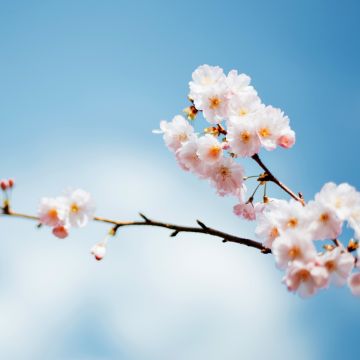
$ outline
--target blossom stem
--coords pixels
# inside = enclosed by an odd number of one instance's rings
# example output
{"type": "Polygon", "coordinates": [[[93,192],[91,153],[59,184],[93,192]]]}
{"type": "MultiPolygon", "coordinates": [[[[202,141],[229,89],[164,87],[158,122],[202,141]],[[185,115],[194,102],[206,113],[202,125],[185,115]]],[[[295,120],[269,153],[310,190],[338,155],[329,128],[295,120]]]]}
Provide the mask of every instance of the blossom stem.
{"type": "MultiPolygon", "coordinates": [[[[118,221],[97,216],[92,219],[95,221],[114,225],[113,226],[114,236],[120,227],[131,226],[150,226],[166,228],[174,231],[169,235],[173,237],[177,236],[180,232],[199,233],[205,234],[221,238],[225,242],[232,242],[258,249],[265,254],[271,253],[271,250],[255,240],[244,238],[233,235],[211,228],[202,223],[201,221],[197,220],[199,227],[193,227],[183,226],[162,222],[152,220],[142,214],[140,214],[143,220],[141,221],[118,221]]],[[[3,207],[1,214],[2,215],[38,221],[40,220],[37,216],[29,215],[12,211],[9,207],[7,208],[3,207]]]]}
{"type": "Polygon", "coordinates": [[[243,178],[244,180],[245,181],[252,178],[259,178],[260,175],[253,175],[249,176],[246,176],[243,178]]]}
{"type": "Polygon", "coordinates": [[[249,198],[247,202],[245,203],[252,203],[254,199],[254,197],[259,188],[262,184],[263,183],[259,182],[252,194],[249,198]]]}
{"type": "Polygon", "coordinates": [[[287,193],[294,199],[299,202],[304,206],[305,206],[305,202],[301,195],[297,195],[288,187],[276,178],[272,173],[262,161],[259,156],[260,155],[256,154],[252,156],[252,159],[264,170],[267,175],[268,176],[267,181],[271,181],[281,188],[282,189],[287,193]]]}

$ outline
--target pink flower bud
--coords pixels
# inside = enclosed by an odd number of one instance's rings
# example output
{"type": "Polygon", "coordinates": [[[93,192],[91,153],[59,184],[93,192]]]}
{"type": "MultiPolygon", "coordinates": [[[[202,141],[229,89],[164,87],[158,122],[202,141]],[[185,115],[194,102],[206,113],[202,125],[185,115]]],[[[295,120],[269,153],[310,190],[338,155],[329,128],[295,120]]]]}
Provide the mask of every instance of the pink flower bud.
{"type": "Polygon", "coordinates": [[[8,182],[8,186],[11,188],[13,188],[15,183],[14,179],[9,179],[8,182]]]}
{"type": "Polygon", "coordinates": [[[229,150],[230,148],[230,144],[226,141],[225,141],[221,143],[222,149],[225,150],[229,150]]]}
{"type": "Polygon", "coordinates": [[[277,142],[279,146],[280,146],[287,149],[292,147],[295,143],[295,134],[294,132],[290,132],[288,133],[283,135],[279,137],[277,142]]]}
{"type": "Polygon", "coordinates": [[[106,253],[106,244],[103,242],[101,242],[94,245],[91,250],[91,254],[94,255],[95,259],[99,261],[102,260],[106,253]]]}
{"type": "Polygon", "coordinates": [[[0,186],[3,191],[6,191],[8,187],[8,182],[5,180],[1,180],[0,182],[0,186]]]}
{"type": "Polygon", "coordinates": [[[54,235],[59,238],[62,239],[66,238],[69,234],[69,232],[66,226],[61,225],[54,227],[52,231],[53,235],[54,235]]]}

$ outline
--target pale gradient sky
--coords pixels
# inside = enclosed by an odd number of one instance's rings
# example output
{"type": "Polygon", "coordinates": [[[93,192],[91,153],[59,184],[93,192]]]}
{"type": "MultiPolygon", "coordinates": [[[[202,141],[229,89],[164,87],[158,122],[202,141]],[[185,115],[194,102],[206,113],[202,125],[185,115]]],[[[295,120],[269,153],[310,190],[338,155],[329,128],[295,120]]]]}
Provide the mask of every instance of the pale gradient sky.
{"type": "MultiPolygon", "coordinates": [[[[226,231],[253,237],[253,226],[234,217],[231,212],[232,200],[217,197],[208,185],[181,171],[159,137],[151,134],[161,119],[169,119],[186,106],[187,85],[192,71],[202,63],[221,65],[227,72],[233,68],[250,75],[264,102],[283,108],[289,116],[299,139],[291,151],[277,151],[263,155],[269,165],[285,182],[311,198],[326,181],[347,181],[360,189],[358,158],[360,98],[358,20],[360,7],[356,1],[203,1],[19,1],[0,1],[0,144],[1,158],[0,177],[15,176],[17,184],[13,205],[20,211],[35,212],[40,196],[55,196],[68,186],[82,187],[93,194],[99,214],[122,219],[135,219],[139,210],[155,218],[191,225],[197,218],[226,231]]],[[[197,359],[295,359],[324,360],[355,358],[358,335],[359,300],[352,297],[347,289],[332,289],[306,301],[289,294],[280,283],[282,274],[276,269],[270,256],[262,256],[255,251],[206,237],[184,234],[171,240],[165,230],[125,228],[110,246],[108,255],[102,263],[95,262],[88,253],[90,247],[105,235],[107,227],[94,223],[63,241],[55,240],[45,228],[38,232],[32,223],[1,218],[0,236],[3,246],[0,255],[0,348],[4,359],[121,359],[126,360],[197,359]]],[[[248,174],[257,167],[251,165],[248,174]]]]}

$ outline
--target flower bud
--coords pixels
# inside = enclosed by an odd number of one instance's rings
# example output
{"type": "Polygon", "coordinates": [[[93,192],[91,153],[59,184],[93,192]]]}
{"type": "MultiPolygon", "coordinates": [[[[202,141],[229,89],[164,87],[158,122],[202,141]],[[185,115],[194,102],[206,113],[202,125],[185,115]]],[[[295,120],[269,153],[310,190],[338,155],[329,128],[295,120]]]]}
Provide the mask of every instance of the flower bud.
{"type": "Polygon", "coordinates": [[[0,182],[0,186],[3,191],[6,191],[8,187],[8,182],[5,180],[1,180],[0,182]]]}
{"type": "Polygon", "coordinates": [[[279,137],[279,138],[277,141],[278,145],[282,147],[287,149],[292,147],[295,143],[295,135],[292,131],[291,133],[285,134],[279,137]]]}
{"type": "Polygon", "coordinates": [[[9,178],[8,183],[9,188],[13,188],[15,183],[14,179],[10,179],[9,178]]]}
{"type": "Polygon", "coordinates": [[[93,246],[91,250],[91,254],[94,255],[95,259],[99,261],[102,260],[106,253],[106,243],[102,242],[99,242],[93,246]]]}
{"type": "Polygon", "coordinates": [[[191,105],[193,106],[190,106],[184,109],[183,111],[186,115],[189,121],[190,120],[195,120],[196,116],[198,112],[198,111],[195,107],[195,106],[191,105]]]}
{"type": "Polygon", "coordinates": [[[66,238],[69,234],[69,232],[66,226],[61,225],[54,227],[52,231],[53,235],[54,235],[59,238],[62,239],[66,238]]]}

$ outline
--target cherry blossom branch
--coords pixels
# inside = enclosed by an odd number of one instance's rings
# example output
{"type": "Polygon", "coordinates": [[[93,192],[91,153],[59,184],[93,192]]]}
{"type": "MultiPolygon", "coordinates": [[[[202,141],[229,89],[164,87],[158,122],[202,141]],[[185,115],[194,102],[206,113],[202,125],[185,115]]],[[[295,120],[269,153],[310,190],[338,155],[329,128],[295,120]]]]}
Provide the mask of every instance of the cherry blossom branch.
{"type": "MultiPolygon", "coordinates": [[[[221,238],[225,242],[231,242],[258,249],[265,254],[271,253],[271,250],[262,245],[261,243],[253,240],[229,234],[209,227],[202,222],[197,220],[199,227],[194,227],[182,226],[158,221],[152,220],[140,213],[143,221],[118,221],[97,216],[92,219],[95,221],[114,225],[113,230],[113,234],[114,236],[120,227],[133,226],[150,226],[166,228],[174,231],[169,235],[172,237],[176,237],[180,232],[201,233],[221,238]]],[[[9,206],[2,207],[2,215],[38,221],[40,219],[36,216],[15,212],[11,210],[9,206]]]]}
{"type": "Polygon", "coordinates": [[[252,155],[252,159],[265,171],[265,175],[262,180],[265,181],[270,181],[274,183],[282,189],[287,193],[294,199],[299,202],[304,206],[305,206],[305,202],[301,194],[297,195],[293,191],[274,176],[273,174],[263,162],[260,158],[258,154],[252,155]]]}

